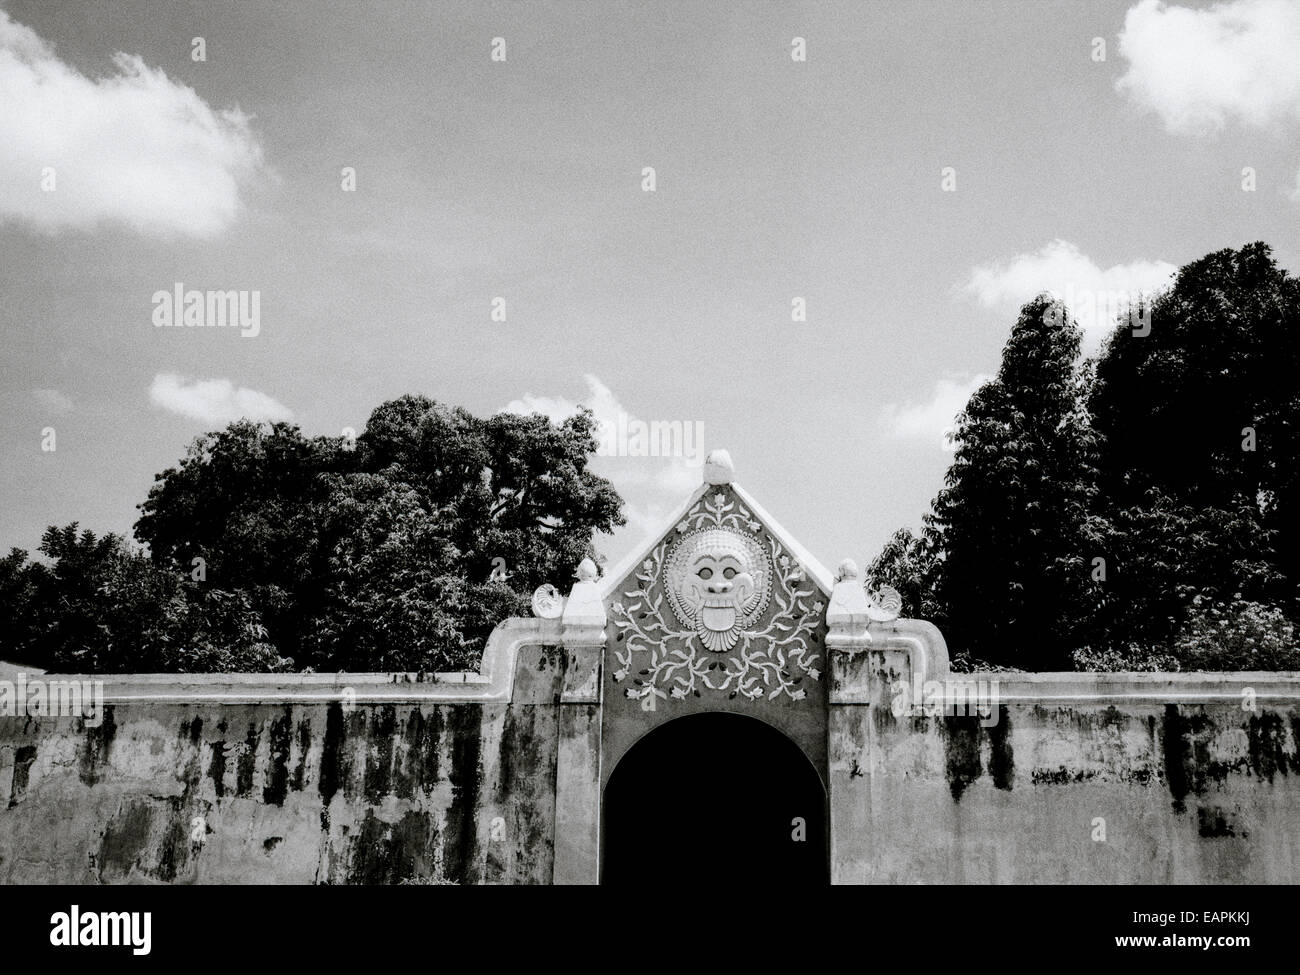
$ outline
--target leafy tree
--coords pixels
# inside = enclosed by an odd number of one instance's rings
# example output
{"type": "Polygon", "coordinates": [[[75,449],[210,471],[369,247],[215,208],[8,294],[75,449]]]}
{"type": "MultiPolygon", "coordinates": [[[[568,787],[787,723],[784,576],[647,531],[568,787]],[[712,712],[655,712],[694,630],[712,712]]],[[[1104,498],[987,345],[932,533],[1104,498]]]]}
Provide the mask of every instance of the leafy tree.
{"type": "Polygon", "coordinates": [[[1295,626],[1280,609],[1243,599],[1237,592],[1228,600],[1213,603],[1201,596],[1194,597],[1185,625],[1173,644],[1173,653],[1185,670],[1300,670],[1300,648],[1297,644],[1295,626]]]}
{"type": "Polygon", "coordinates": [[[0,593],[19,637],[3,646],[5,657],[52,670],[85,672],[160,671],[219,669],[274,670],[287,666],[264,640],[265,631],[245,596],[214,589],[201,590],[185,577],[160,567],[117,535],[98,536],[73,524],[46,530],[40,550],[50,564],[29,561],[26,553],[15,549],[0,567],[0,593]]]}
{"type": "Polygon", "coordinates": [[[957,424],[954,460],[926,521],[926,543],[938,564],[933,597],[942,609],[939,614],[955,646],[989,662],[1042,670],[1068,666],[1068,651],[1078,643],[1098,594],[1090,574],[1102,527],[1089,509],[1095,493],[1095,441],[1083,399],[1089,375],[1077,366],[1081,333],[1059,304],[1042,295],[1024,306],[1007,342],[998,374],[972,396],[957,424]]]}
{"type": "Polygon", "coordinates": [[[583,557],[594,555],[592,535],[622,525],[621,500],[609,482],[586,469],[596,447],[594,418],[586,409],[557,426],[541,415],[500,414],[481,420],[461,409],[445,407],[423,396],[406,396],[379,406],[372,414],[358,443],[362,471],[380,472],[395,466],[445,524],[447,536],[459,553],[459,567],[467,579],[484,580],[503,563],[514,589],[529,594],[539,585],[570,577],[583,557]]]}
{"type": "Polygon", "coordinates": [[[315,514],[328,492],[322,476],[354,470],[357,461],[343,438],[305,438],[292,423],[260,424],[239,420],[223,430],[196,438],[179,465],[157,474],[135,527],[136,538],[147,545],[156,563],[189,575],[201,567],[202,583],[219,590],[245,592],[266,624],[271,642],[286,656],[297,657],[306,620],[313,615],[321,586],[311,570],[315,547],[315,514]]]}
{"type": "Polygon", "coordinates": [[[1276,267],[1266,244],[1214,253],[1181,269],[1171,288],[1143,301],[1152,326],[1146,335],[1122,319],[1098,361],[1077,367],[1078,332],[1042,298],[1025,307],[1006,347],[999,376],[974,394],[959,422],[957,454],[920,539],[896,533],[871,569],[878,581],[889,581],[943,626],[956,653],[1041,669],[1068,659],[1087,669],[1176,669],[1287,664],[1291,657],[1280,648],[1294,636],[1300,551],[1297,482],[1300,459],[1300,282],[1276,267]]]}
{"type": "Polygon", "coordinates": [[[874,590],[883,585],[889,585],[898,591],[902,600],[902,614],[935,622],[942,630],[947,624],[945,607],[939,602],[935,591],[941,566],[929,541],[924,535],[917,537],[910,529],[902,528],[894,533],[876,558],[868,567],[865,575],[868,589],[874,590]]]}
{"type": "Polygon", "coordinates": [[[327,562],[321,575],[325,588],[318,612],[309,621],[304,647],[306,662],[319,669],[432,670],[439,665],[466,666],[468,644],[459,624],[467,598],[467,580],[455,571],[459,554],[446,536],[446,525],[426,508],[418,491],[398,478],[399,468],[393,467],[393,476],[361,474],[332,478],[332,486],[318,530],[317,543],[327,562]]]}
{"type": "Polygon", "coordinates": [[[1151,652],[1172,653],[1171,642],[1184,626],[1185,613],[1194,598],[1223,599],[1236,585],[1254,593],[1276,591],[1283,582],[1274,564],[1267,558],[1272,534],[1261,526],[1258,509],[1244,503],[1232,508],[1205,507],[1179,502],[1152,487],[1139,504],[1110,513],[1099,551],[1104,553],[1108,569],[1088,643],[1088,652],[1136,646],[1151,652]]]}
{"type": "Polygon", "coordinates": [[[1265,243],[1215,252],[1180,269],[1173,287],[1153,301],[1150,334],[1136,337],[1127,327],[1116,328],[1097,367],[1097,380],[1088,402],[1105,447],[1100,459],[1100,476],[1108,502],[1117,507],[1138,503],[1150,488],[1197,508],[1256,508],[1261,528],[1280,532],[1270,553],[1293,579],[1300,533],[1296,477],[1300,475],[1300,281],[1278,268],[1265,243]]]}
{"type": "Polygon", "coordinates": [[[39,608],[48,589],[44,583],[45,565],[30,561],[28,552],[14,547],[8,556],[0,560],[0,608],[6,616],[6,625],[0,628],[0,659],[36,666],[43,666],[46,654],[41,638],[42,626],[39,608]]]}
{"type": "Polygon", "coordinates": [[[1089,404],[1100,439],[1098,508],[1113,528],[1107,543],[1115,558],[1103,641],[1117,645],[1127,640],[1184,654],[1188,610],[1194,595],[1217,605],[1242,609],[1257,601],[1297,619],[1296,584],[1300,577],[1300,502],[1296,484],[1300,455],[1300,282],[1277,267],[1265,243],[1215,252],[1182,268],[1172,287],[1151,301],[1149,334],[1137,335],[1123,323],[1115,329],[1097,366],[1089,404]]]}
{"type": "Polygon", "coordinates": [[[621,501],[611,485],[586,469],[596,447],[593,418],[587,410],[557,426],[542,416],[500,415],[485,419],[421,396],[403,396],[375,409],[353,450],[342,438],[304,438],[295,425],[240,423],[198,439],[178,466],[158,475],[135,528],[138,539],[148,544],[155,563],[187,573],[202,558],[209,585],[241,591],[266,624],[270,644],[302,668],[442,670],[473,666],[493,626],[505,616],[522,613],[533,590],[543,582],[563,582],[592,550],[593,534],[623,524],[621,501]]]}

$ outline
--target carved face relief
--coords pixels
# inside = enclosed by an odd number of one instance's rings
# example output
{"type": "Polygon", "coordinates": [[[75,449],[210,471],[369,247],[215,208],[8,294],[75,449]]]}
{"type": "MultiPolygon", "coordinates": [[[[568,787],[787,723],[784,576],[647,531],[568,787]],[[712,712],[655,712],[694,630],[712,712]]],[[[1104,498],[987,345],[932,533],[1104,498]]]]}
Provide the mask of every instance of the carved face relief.
{"type": "Polygon", "coordinates": [[[757,539],[728,529],[709,529],[689,534],[679,541],[668,560],[667,575],[669,598],[674,612],[682,622],[694,628],[700,640],[708,650],[718,653],[730,650],[739,639],[741,634],[760,614],[768,601],[771,589],[771,569],[766,554],[757,539]]]}
{"type": "Polygon", "coordinates": [[[818,590],[774,533],[764,532],[762,523],[731,487],[719,485],[716,493],[702,495],[667,535],[622,582],[608,612],[617,633],[611,636],[609,678],[613,684],[625,684],[624,696],[651,712],[657,703],[716,695],[740,703],[783,698],[792,703],[809,699],[809,688],[821,678],[818,629],[824,625],[825,609],[818,590]]]}

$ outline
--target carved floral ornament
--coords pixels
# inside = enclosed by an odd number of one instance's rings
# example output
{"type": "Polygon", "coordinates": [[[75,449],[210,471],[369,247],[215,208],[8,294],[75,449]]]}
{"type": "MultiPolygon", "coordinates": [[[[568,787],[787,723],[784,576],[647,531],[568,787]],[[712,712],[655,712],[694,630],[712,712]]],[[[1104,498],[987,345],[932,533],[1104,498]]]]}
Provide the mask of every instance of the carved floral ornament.
{"type": "Polygon", "coordinates": [[[825,609],[813,584],[774,536],[759,537],[762,526],[739,499],[721,492],[701,499],[644,561],[634,579],[639,588],[624,591],[612,607],[612,618],[619,631],[613,652],[619,667],[613,674],[614,682],[632,681],[625,694],[650,711],[657,700],[680,699],[709,692],[751,700],[785,698],[795,701],[805,698],[804,679],[820,680],[819,659],[811,640],[825,609]]]}

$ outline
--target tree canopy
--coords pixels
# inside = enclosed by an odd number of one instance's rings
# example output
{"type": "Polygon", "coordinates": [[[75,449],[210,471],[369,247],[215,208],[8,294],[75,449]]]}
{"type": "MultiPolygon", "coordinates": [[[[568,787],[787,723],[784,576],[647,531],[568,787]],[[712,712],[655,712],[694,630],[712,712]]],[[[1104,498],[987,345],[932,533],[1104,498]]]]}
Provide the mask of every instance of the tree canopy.
{"type": "Polygon", "coordinates": [[[406,396],[379,405],[354,444],[342,437],[307,437],[293,424],[240,421],[196,439],[178,464],[156,475],[134,530],[142,551],[114,535],[100,537],[71,526],[48,529],[37,562],[18,549],[0,562],[0,600],[14,624],[0,644],[0,656],[59,670],[131,671],[274,670],[449,670],[475,666],[491,628],[503,618],[523,612],[536,585],[569,579],[584,556],[594,555],[593,536],[623,524],[621,500],[610,483],[586,469],[596,447],[593,418],[585,410],[557,425],[542,416],[501,414],[485,419],[421,396],[406,396]]]}
{"type": "Polygon", "coordinates": [[[1297,619],[1297,471],[1300,467],[1300,282],[1277,266],[1267,245],[1258,243],[1209,255],[1182,268],[1169,288],[1145,300],[1151,328],[1134,328],[1128,316],[1116,324],[1098,359],[1079,362],[1079,331],[1066,310],[1045,294],[1025,305],[1008,339],[997,378],[976,391],[958,420],[955,458],[918,536],[904,529],[893,537],[870,568],[870,578],[899,587],[908,611],[932,615],[962,660],[1040,670],[1077,667],[1110,669],[1300,665],[1297,649],[1281,650],[1297,619]]]}

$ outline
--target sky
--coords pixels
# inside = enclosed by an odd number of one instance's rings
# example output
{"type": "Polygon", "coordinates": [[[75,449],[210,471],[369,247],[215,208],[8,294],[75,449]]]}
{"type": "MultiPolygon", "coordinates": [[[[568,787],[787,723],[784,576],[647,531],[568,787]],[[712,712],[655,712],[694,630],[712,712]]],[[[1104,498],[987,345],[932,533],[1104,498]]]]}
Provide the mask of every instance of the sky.
{"type": "Polygon", "coordinates": [[[639,442],[611,435],[593,465],[625,496],[629,526],[597,547],[616,562],[698,485],[703,450],[727,447],[743,485],[824,564],[871,560],[896,528],[919,526],[952,458],[945,434],[972,389],[994,373],[1019,305],[1044,289],[1067,298],[1095,351],[1115,301],[1162,286],[1177,267],[1212,251],[1264,239],[1284,268],[1300,270],[1300,4],[1294,0],[1033,2],[662,3],[48,2],[0,1],[0,548],[35,548],[47,524],[129,533],[155,474],[178,461],[193,438],[239,417],[294,420],[309,435],[360,431],[379,402],[415,392],[486,415],[505,409],[563,415],[585,402],[614,430],[674,423],[699,434],[668,457],[635,457],[639,442]],[[176,289],[244,293],[256,327],[159,327],[160,308],[176,289]]]}

